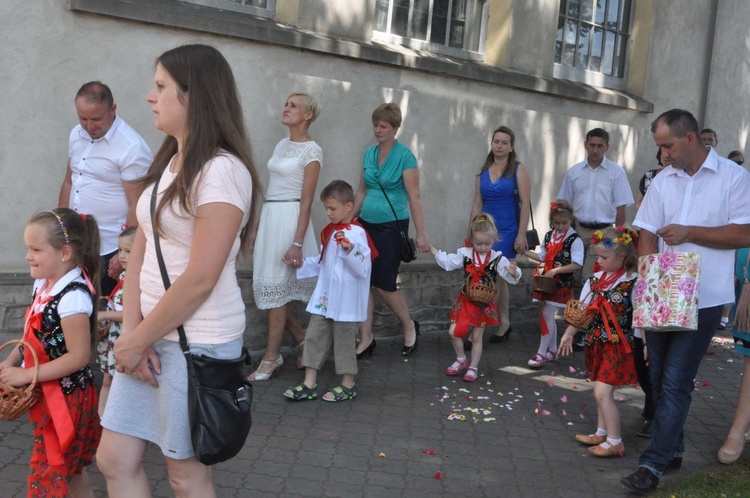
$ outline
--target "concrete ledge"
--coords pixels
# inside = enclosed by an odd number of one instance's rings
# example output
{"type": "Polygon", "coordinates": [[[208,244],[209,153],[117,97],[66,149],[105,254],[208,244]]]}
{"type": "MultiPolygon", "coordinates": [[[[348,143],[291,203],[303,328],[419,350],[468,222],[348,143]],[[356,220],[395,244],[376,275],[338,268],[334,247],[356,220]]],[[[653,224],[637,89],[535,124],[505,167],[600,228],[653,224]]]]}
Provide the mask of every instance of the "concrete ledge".
{"type": "MultiPolygon", "coordinates": [[[[447,272],[438,267],[430,257],[421,255],[419,260],[409,264],[402,264],[399,276],[399,288],[404,294],[410,307],[412,318],[420,322],[423,331],[447,331],[450,324],[449,314],[463,281],[463,271],[447,272]]],[[[26,273],[0,273],[0,344],[22,335],[24,314],[31,300],[30,292],[33,281],[26,273]]],[[[246,322],[245,343],[250,351],[260,351],[265,347],[267,330],[267,312],[256,309],[252,289],[252,270],[238,270],[238,280],[246,307],[246,322]]],[[[537,326],[539,314],[539,306],[530,299],[531,281],[534,265],[519,260],[519,265],[523,272],[522,280],[516,286],[510,286],[510,299],[511,319],[515,324],[524,323],[533,328],[537,326]]],[[[380,300],[376,299],[373,329],[377,337],[401,336],[400,326],[396,317],[380,300]]],[[[305,312],[306,303],[294,302],[292,308],[302,324],[306,325],[310,316],[305,312]]],[[[285,346],[292,346],[290,338],[285,337],[285,346]]]]}
{"type": "Polygon", "coordinates": [[[545,77],[493,67],[480,62],[411,49],[395,45],[348,40],[322,35],[280,23],[275,20],[172,0],[70,0],[70,10],[74,12],[104,15],[118,18],[239,38],[256,42],[293,48],[374,63],[383,64],[475,81],[572,100],[611,106],[652,114],[654,107],[653,103],[622,91],[604,89],[581,83],[545,77]]]}

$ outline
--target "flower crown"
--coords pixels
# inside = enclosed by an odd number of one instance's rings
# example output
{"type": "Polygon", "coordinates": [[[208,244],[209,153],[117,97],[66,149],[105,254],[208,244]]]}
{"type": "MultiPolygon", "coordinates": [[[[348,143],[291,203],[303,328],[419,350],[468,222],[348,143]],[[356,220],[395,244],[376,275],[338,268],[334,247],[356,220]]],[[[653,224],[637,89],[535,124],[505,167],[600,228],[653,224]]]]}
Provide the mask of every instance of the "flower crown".
{"type": "Polygon", "coordinates": [[[591,237],[591,243],[596,244],[601,243],[605,249],[611,249],[616,244],[621,244],[626,245],[633,242],[637,245],[638,239],[638,234],[633,230],[625,228],[621,226],[616,227],[621,233],[620,237],[615,238],[605,237],[602,230],[598,230],[593,233],[591,237]]]}

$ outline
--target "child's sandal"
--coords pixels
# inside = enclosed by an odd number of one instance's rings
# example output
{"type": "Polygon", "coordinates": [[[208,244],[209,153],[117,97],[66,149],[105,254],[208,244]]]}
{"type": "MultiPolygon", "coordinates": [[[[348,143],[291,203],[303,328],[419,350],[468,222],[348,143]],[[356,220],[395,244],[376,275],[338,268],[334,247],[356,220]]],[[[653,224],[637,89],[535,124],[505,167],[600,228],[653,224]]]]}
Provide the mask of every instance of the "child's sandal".
{"type": "Polygon", "coordinates": [[[286,397],[290,399],[295,401],[306,400],[311,400],[316,399],[318,395],[317,389],[317,384],[311,387],[308,387],[303,383],[296,386],[288,388],[283,394],[286,397]]]}
{"type": "Polygon", "coordinates": [[[343,385],[340,385],[333,388],[329,391],[324,394],[322,400],[330,402],[338,402],[353,399],[357,394],[354,389],[355,385],[352,386],[352,388],[348,388],[343,385]]]}

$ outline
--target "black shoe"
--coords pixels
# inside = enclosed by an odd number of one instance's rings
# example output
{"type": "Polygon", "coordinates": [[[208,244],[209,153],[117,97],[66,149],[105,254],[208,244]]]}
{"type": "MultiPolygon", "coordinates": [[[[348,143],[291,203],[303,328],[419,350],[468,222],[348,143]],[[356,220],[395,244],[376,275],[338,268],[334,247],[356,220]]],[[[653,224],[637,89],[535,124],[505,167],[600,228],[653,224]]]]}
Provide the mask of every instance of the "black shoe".
{"type": "Polygon", "coordinates": [[[510,335],[511,334],[513,330],[512,326],[509,326],[505,333],[502,335],[492,335],[488,341],[490,343],[500,343],[508,340],[510,335]]]}
{"type": "Polygon", "coordinates": [[[673,457],[667,464],[665,467],[664,472],[675,471],[680,469],[682,465],[683,458],[681,457],[673,457]]]}
{"type": "Polygon", "coordinates": [[[373,338],[370,344],[364,350],[359,353],[356,354],[357,361],[358,360],[362,359],[366,355],[369,357],[371,357],[374,350],[376,346],[376,341],[374,337],[373,338]]]}
{"type": "Polygon", "coordinates": [[[414,325],[415,329],[415,340],[413,345],[409,346],[404,345],[402,351],[402,355],[407,356],[414,352],[417,348],[418,344],[418,339],[420,335],[420,323],[415,320],[413,320],[414,325]]]}
{"type": "Polygon", "coordinates": [[[721,321],[718,327],[718,330],[726,330],[728,326],[728,322],[725,322],[721,321]]]}
{"type": "Polygon", "coordinates": [[[622,478],[620,482],[627,488],[637,493],[644,495],[649,493],[655,490],[659,483],[659,478],[646,468],[644,467],[639,467],[637,471],[627,476],[622,478]]]}
{"type": "Polygon", "coordinates": [[[638,436],[646,438],[651,438],[652,436],[651,432],[652,420],[645,420],[642,426],[636,433],[638,436]]]}

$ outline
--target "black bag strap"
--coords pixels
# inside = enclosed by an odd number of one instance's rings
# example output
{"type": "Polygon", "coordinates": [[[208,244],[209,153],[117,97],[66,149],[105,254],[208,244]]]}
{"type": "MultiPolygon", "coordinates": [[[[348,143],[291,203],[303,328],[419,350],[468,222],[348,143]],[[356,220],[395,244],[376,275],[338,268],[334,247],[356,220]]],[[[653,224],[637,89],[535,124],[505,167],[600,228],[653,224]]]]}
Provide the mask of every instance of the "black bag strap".
{"type": "MultiPolygon", "coordinates": [[[[400,221],[397,216],[395,209],[392,204],[383,186],[378,181],[377,183],[380,188],[394,215],[394,218],[396,222],[400,221]]],[[[401,222],[399,225],[400,232],[402,239],[406,239],[408,237],[403,229],[401,222]]]]}
{"type": "MultiPolygon", "coordinates": [[[[513,177],[514,183],[514,195],[516,202],[517,219],[517,223],[520,225],[520,212],[521,204],[517,179],[518,169],[520,163],[516,161],[515,168],[513,177]]],[[[536,230],[535,229],[533,214],[533,210],[530,202],[530,217],[532,225],[532,229],[536,230]]],[[[520,227],[519,225],[519,231],[520,227]]]]}
{"type": "MultiPolygon", "coordinates": [[[[154,238],[154,244],[158,263],[165,291],[169,289],[171,285],[161,250],[159,236],[155,221],[155,215],[157,195],[160,178],[157,178],[153,188],[150,204],[150,208],[151,220],[154,238]]],[[[186,357],[190,359],[190,351],[183,325],[179,325],[177,329],[179,336],[179,342],[182,350],[186,357]]]]}

